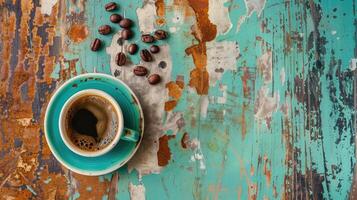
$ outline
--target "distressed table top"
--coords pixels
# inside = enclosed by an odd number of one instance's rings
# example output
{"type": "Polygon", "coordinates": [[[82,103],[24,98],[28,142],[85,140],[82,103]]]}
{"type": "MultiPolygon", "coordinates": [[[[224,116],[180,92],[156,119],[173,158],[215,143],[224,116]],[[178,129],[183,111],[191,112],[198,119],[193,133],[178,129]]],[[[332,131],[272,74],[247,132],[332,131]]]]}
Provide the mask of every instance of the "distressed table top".
{"type": "Polygon", "coordinates": [[[158,42],[162,51],[155,56],[155,61],[144,65],[162,76],[163,80],[159,85],[150,86],[145,79],[132,76],[132,68],[141,62],[138,54],[130,57],[130,63],[123,67],[116,66],[114,59],[115,54],[126,49],[117,43],[120,32],[119,26],[114,26],[114,33],[108,36],[100,36],[96,31],[100,25],[111,24],[109,20],[110,13],[103,9],[108,0],[0,0],[0,190],[2,199],[143,199],[227,199],[357,199],[355,123],[355,79],[357,50],[356,1],[352,0],[284,0],[145,0],[117,1],[121,7],[116,11],[134,20],[135,41],[143,48],[148,46],[140,42],[140,33],[149,33],[159,28],[169,31],[169,40],[158,42]],[[129,163],[114,173],[98,177],[88,177],[73,173],[59,164],[52,155],[46,143],[43,128],[44,113],[48,102],[55,89],[69,78],[87,72],[101,72],[113,75],[130,85],[138,96],[143,106],[146,119],[145,134],[141,147],[129,163]],[[106,46],[98,52],[91,52],[88,45],[96,37],[102,38],[106,46]]]}

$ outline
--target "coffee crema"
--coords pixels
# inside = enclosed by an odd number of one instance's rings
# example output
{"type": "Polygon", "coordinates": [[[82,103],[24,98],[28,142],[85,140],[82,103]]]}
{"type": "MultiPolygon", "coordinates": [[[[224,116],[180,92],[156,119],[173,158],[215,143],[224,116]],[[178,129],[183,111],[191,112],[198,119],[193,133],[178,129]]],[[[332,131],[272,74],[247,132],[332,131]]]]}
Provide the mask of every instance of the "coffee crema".
{"type": "Polygon", "coordinates": [[[83,150],[88,151],[97,151],[102,149],[106,147],[111,144],[117,134],[119,121],[114,105],[112,105],[110,101],[100,96],[94,95],[83,95],[70,104],[69,108],[66,114],[65,127],[66,133],[72,144],[83,150]]]}

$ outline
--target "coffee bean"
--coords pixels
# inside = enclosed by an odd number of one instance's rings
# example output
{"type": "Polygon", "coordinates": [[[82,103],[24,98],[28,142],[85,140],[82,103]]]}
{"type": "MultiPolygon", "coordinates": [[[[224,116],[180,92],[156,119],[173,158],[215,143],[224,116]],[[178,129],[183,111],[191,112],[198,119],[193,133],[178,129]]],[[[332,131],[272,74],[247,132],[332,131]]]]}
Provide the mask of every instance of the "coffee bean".
{"type": "Polygon", "coordinates": [[[110,21],[114,23],[119,23],[122,19],[123,17],[121,15],[117,14],[112,14],[110,17],[110,21]]]}
{"type": "Polygon", "coordinates": [[[133,35],[133,32],[129,29],[123,29],[121,32],[121,37],[126,40],[130,39],[133,35]]]}
{"type": "Polygon", "coordinates": [[[132,55],[136,53],[138,49],[138,46],[134,43],[133,43],[129,45],[127,50],[129,54],[130,53],[132,55]]]}
{"type": "Polygon", "coordinates": [[[107,11],[111,11],[116,10],[118,6],[117,5],[115,2],[109,2],[111,3],[107,3],[105,6],[105,10],[107,11]]]}
{"type": "Polygon", "coordinates": [[[90,47],[92,51],[96,51],[100,49],[101,45],[101,43],[100,39],[96,38],[91,42],[91,43],[90,47]]]}
{"type": "Polygon", "coordinates": [[[158,84],[161,80],[161,79],[160,75],[157,74],[153,74],[148,77],[148,82],[152,85],[158,84]]]}
{"type": "Polygon", "coordinates": [[[116,63],[118,66],[122,66],[125,65],[126,61],[126,57],[124,53],[120,52],[116,55],[116,63]]]}
{"type": "Polygon", "coordinates": [[[160,40],[166,39],[167,37],[167,32],[163,30],[156,30],[154,33],[154,35],[155,39],[160,40]]]}
{"type": "Polygon", "coordinates": [[[146,43],[152,43],[154,41],[154,37],[148,34],[144,34],[141,36],[141,40],[146,43]]]}
{"type": "Polygon", "coordinates": [[[148,72],[148,71],[145,67],[141,66],[137,66],[133,69],[133,73],[137,76],[145,76],[148,72]]]}
{"type": "Polygon", "coordinates": [[[111,31],[111,27],[108,25],[103,25],[98,28],[98,32],[103,35],[106,35],[110,33],[111,31]]]}
{"type": "Polygon", "coordinates": [[[133,23],[132,20],[128,19],[129,18],[126,18],[122,19],[119,23],[120,27],[124,28],[128,28],[132,26],[133,23]]]}
{"type": "Polygon", "coordinates": [[[160,50],[159,46],[155,45],[152,45],[150,48],[150,52],[154,54],[158,53],[160,50]]]}
{"type": "Polygon", "coordinates": [[[144,49],[140,51],[140,56],[143,61],[147,62],[151,62],[153,59],[149,51],[145,49],[144,49]]]}

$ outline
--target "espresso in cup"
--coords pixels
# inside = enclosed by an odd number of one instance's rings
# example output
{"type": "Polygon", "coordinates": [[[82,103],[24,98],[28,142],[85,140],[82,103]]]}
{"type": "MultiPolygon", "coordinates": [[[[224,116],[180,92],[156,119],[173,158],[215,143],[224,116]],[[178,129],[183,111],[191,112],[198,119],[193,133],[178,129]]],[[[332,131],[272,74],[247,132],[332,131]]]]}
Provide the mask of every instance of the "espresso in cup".
{"type": "Polygon", "coordinates": [[[66,114],[65,127],[65,132],[71,143],[75,145],[79,148],[86,151],[97,151],[103,149],[109,145],[114,139],[117,133],[118,129],[119,119],[114,107],[111,102],[101,96],[89,94],[80,97],[72,102],[66,114]]]}

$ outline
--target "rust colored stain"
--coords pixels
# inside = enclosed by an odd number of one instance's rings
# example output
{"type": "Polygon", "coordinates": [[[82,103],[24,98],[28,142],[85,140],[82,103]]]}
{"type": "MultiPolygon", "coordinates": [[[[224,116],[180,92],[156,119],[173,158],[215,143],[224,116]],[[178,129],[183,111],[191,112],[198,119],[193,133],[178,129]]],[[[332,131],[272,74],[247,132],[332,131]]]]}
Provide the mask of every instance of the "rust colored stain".
{"type": "Polygon", "coordinates": [[[172,97],[177,100],[181,97],[182,92],[182,88],[176,83],[172,81],[170,81],[170,82],[166,84],[166,88],[168,89],[168,94],[171,98],[172,97]]]}
{"type": "Polygon", "coordinates": [[[168,141],[176,136],[172,135],[164,135],[159,138],[159,149],[157,153],[158,163],[159,166],[166,166],[169,162],[171,158],[171,153],[170,149],[168,145],[168,141]]]}
{"type": "Polygon", "coordinates": [[[164,20],[165,14],[165,4],[164,0],[156,0],[155,4],[156,8],[156,13],[158,17],[158,19],[156,21],[157,25],[161,26],[165,24],[166,22],[165,18],[164,20]]]}
{"type": "Polygon", "coordinates": [[[269,188],[271,181],[271,171],[268,166],[269,164],[270,166],[270,162],[269,160],[265,155],[264,157],[264,165],[263,172],[265,176],[266,180],[266,183],[269,188]]]}
{"type": "Polygon", "coordinates": [[[76,43],[79,43],[85,40],[87,37],[89,33],[87,26],[82,24],[72,24],[68,31],[68,35],[71,40],[76,43]]]}
{"type": "Polygon", "coordinates": [[[244,98],[245,96],[246,98],[250,96],[250,87],[248,86],[248,82],[250,78],[250,76],[249,71],[247,67],[243,67],[243,75],[241,76],[243,91],[244,98]]]}
{"type": "Polygon", "coordinates": [[[165,103],[165,108],[164,106],[165,111],[169,111],[173,110],[176,106],[177,105],[177,101],[175,100],[171,100],[166,102],[165,103]]]}
{"type": "Polygon", "coordinates": [[[206,69],[207,60],[206,49],[205,43],[197,45],[196,45],[189,47],[186,51],[187,54],[192,56],[196,67],[190,72],[190,78],[189,85],[190,87],[194,87],[196,90],[197,94],[202,95],[208,94],[209,82],[209,75],[206,69]]]}
{"type": "Polygon", "coordinates": [[[180,98],[182,94],[182,90],[184,87],[184,83],[180,76],[179,75],[175,82],[171,81],[165,85],[168,90],[168,95],[174,100],[170,100],[166,102],[165,103],[165,111],[169,111],[174,109],[176,107],[177,103],[180,98]]]}
{"type": "Polygon", "coordinates": [[[185,132],[182,137],[181,140],[181,144],[182,148],[187,149],[189,144],[188,144],[190,140],[190,138],[187,132],[185,132]]]}
{"type": "Polygon", "coordinates": [[[195,14],[196,18],[196,25],[192,27],[192,33],[193,35],[199,43],[187,48],[186,51],[187,54],[192,56],[194,61],[195,67],[190,73],[190,79],[189,83],[190,87],[195,87],[197,94],[202,95],[208,94],[209,82],[209,75],[206,69],[207,61],[206,46],[206,42],[211,41],[216,37],[217,31],[216,25],[212,24],[209,19],[208,14],[208,0],[188,0],[189,5],[193,10],[195,14]]]}

